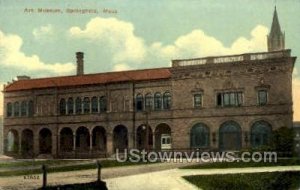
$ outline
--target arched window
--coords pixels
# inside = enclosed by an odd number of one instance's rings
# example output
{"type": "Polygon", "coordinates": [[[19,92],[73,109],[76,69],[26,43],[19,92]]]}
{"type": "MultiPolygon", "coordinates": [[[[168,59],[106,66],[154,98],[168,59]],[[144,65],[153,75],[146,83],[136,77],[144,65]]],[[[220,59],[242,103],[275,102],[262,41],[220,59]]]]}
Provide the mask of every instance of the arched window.
{"type": "Polygon", "coordinates": [[[20,109],[19,102],[15,102],[14,105],[14,116],[20,116],[20,109]]]}
{"type": "Polygon", "coordinates": [[[74,102],[72,97],[70,97],[69,99],[68,97],[67,106],[68,114],[73,114],[74,112],[74,102]]]}
{"type": "Polygon", "coordinates": [[[75,103],[75,105],[76,109],[75,107],[76,111],[76,114],[81,114],[82,112],[82,102],[80,97],[77,97],[75,103]]]}
{"type": "Polygon", "coordinates": [[[84,113],[90,113],[90,99],[87,97],[85,97],[83,101],[83,105],[84,113]]]}
{"type": "Polygon", "coordinates": [[[99,100],[100,104],[100,112],[106,112],[107,110],[107,100],[106,96],[101,96],[99,100]]]}
{"type": "Polygon", "coordinates": [[[253,147],[257,147],[267,145],[269,145],[272,131],[272,127],[271,126],[268,122],[264,121],[258,121],[253,124],[251,128],[251,144],[253,147]]]}
{"type": "Polygon", "coordinates": [[[145,109],[147,110],[151,110],[152,109],[153,99],[151,93],[149,93],[145,95],[145,109]]]}
{"type": "Polygon", "coordinates": [[[142,111],[143,109],[143,95],[142,94],[138,94],[136,97],[136,111],[142,111]]]}
{"type": "Polygon", "coordinates": [[[21,106],[21,116],[26,116],[27,114],[27,102],[26,101],[22,101],[21,106]]]}
{"type": "Polygon", "coordinates": [[[122,125],[119,125],[115,127],[113,131],[113,142],[114,150],[118,149],[118,150],[122,152],[127,148],[128,148],[128,131],[126,127],[122,125]]]}
{"type": "Polygon", "coordinates": [[[91,104],[92,102],[92,113],[97,113],[98,111],[98,98],[96,97],[92,97],[91,104]]]}
{"type": "Polygon", "coordinates": [[[164,109],[170,109],[171,107],[171,94],[169,92],[165,92],[163,96],[163,105],[164,109]]]}
{"type": "Polygon", "coordinates": [[[161,94],[158,92],[156,94],[155,92],[154,99],[154,109],[156,110],[160,110],[162,106],[161,94]]]}
{"type": "Polygon", "coordinates": [[[60,113],[61,115],[65,115],[66,113],[66,102],[64,98],[60,100],[60,104],[59,107],[60,113]]]}
{"type": "Polygon", "coordinates": [[[31,99],[28,103],[28,116],[31,117],[33,116],[34,112],[34,104],[32,100],[31,99]]]}
{"type": "Polygon", "coordinates": [[[209,129],[206,125],[201,123],[197,123],[192,127],[190,135],[191,141],[191,147],[193,148],[197,148],[208,147],[210,143],[209,138],[209,129]]]}
{"type": "Polygon", "coordinates": [[[9,153],[10,152],[18,153],[19,149],[19,135],[18,131],[17,131],[13,129],[9,130],[9,131],[7,135],[7,142],[6,140],[7,144],[6,149],[9,153]]]}
{"type": "Polygon", "coordinates": [[[7,103],[7,108],[6,109],[7,113],[7,117],[11,117],[12,115],[12,103],[7,103]]]}
{"type": "Polygon", "coordinates": [[[233,121],[226,121],[220,126],[219,131],[219,148],[222,150],[239,150],[241,147],[242,143],[241,132],[241,128],[239,124],[233,121]]]}

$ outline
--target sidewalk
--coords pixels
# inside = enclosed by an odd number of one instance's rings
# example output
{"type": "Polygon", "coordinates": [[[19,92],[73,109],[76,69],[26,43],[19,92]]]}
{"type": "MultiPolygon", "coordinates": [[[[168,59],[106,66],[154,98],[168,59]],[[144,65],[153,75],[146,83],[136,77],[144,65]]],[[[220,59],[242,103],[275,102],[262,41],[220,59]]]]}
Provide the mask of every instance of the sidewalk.
{"type": "Polygon", "coordinates": [[[150,173],[131,176],[114,178],[105,180],[107,184],[109,190],[127,190],[138,189],[149,190],[153,189],[160,190],[183,190],[181,189],[190,190],[194,190],[198,189],[198,188],[184,180],[181,176],[198,175],[208,175],[219,174],[250,173],[263,172],[286,171],[300,171],[300,166],[280,166],[276,167],[268,167],[246,168],[217,169],[175,169],[150,173]]]}

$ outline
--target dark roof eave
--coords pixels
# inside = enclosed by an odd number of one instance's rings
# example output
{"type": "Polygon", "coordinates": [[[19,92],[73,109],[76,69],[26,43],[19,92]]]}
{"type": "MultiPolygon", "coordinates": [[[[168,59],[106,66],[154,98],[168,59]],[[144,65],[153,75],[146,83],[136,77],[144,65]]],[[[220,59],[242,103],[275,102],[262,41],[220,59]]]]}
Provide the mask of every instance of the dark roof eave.
{"type": "Polygon", "coordinates": [[[58,85],[53,86],[49,86],[34,88],[30,88],[26,89],[6,90],[5,89],[1,92],[5,93],[16,92],[21,92],[35,90],[40,90],[58,88],[74,87],[83,86],[103,85],[104,85],[120,83],[135,82],[156,81],[159,80],[167,80],[171,78],[172,77],[166,77],[164,78],[151,79],[139,80],[133,80],[135,79],[121,81],[117,81],[102,83],[94,83],[84,84],[68,85],[56,86],[58,85]]]}

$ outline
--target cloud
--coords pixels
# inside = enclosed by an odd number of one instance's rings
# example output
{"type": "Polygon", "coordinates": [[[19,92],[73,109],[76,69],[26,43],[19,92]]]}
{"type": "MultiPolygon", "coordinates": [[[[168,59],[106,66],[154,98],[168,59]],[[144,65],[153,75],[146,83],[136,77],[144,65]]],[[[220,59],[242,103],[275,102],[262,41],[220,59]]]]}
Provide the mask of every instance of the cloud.
{"type": "Polygon", "coordinates": [[[44,73],[50,75],[63,75],[73,73],[75,70],[75,65],[72,63],[53,63],[51,64],[43,62],[37,55],[33,55],[29,56],[20,50],[24,42],[20,36],[11,34],[4,34],[0,29],[0,64],[6,67],[9,67],[27,71],[39,72],[39,74],[44,73]]]}
{"type": "Polygon", "coordinates": [[[199,29],[193,31],[187,34],[178,37],[173,44],[163,45],[159,42],[155,42],[150,46],[149,51],[152,56],[158,56],[162,58],[169,59],[189,58],[194,57],[214,56],[230,54],[238,54],[251,52],[262,51],[266,51],[267,44],[266,43],[266,36],[268,32],[268,28],[261,25],[257,25],[251,32],[251,36],[248,40],[246,37],[240,37],[235,40],[230,47],[224,46],[223,43],[214,37],[207,34],[203,31],[199,29]]]}
{"type": "Polygon", "coordinates": [[[133,69],[127,64],[123,64],[125,63],[121,64],[123,63],[119,64],[116,64],[113,68],[114,71],[121,71],[133,69]]]}
{"type": "Polygon", "coordinates": [[[293,75],[295,78],[298,74],[298,69],[296,68],[295,67],[293,71],[293,75]]]}
{"type": "Polygon", "coordinates": [[[116,19],[117,18],[106,18],[96,17],[89,21],[84,28],[73,26],[68,31],[69,36],[73,39],[85,40],[91,44],[97,44],[109,49],[111,53],[112,67],[114,70],[124,68],[136,68],[142,66],[147,67],[146,63],[150,66],[166,66],[173,59],[200,57],[217,55],[236,54],[260,51],[266,51],[266,38],[268,31],[267,27],[260,25],[255,26],[250,34],[249,38],[241,36],[236,39],[230,46],[226,47],[221,41],[199,29],[194,30],[177,38],[173,43],[167,44],[158,41],[147,45],[142,38],[135,35],[134,31],[134,27],[132,23],[116,19]]]}
{"type": "Polygon", "coordinates": [[[83,39],[87,39],[93,42],[100,44],[106,45],[111,48],[113,64],[119,64],[128,62],[141,63],[143,60],[146,52],[143,40],[142,38],[138,37],[134,34],[134,27],[131,23],[119,20],[115,18],[103,18],[97,17],[90,20],[86,25],[84,29],[74,26],[69,29],[69,34],[72,38],[83,39]]]}
{"type": "Polygon", "coordinates": [[[34,35],[35,39],[41,39],[45,37],[49,37],[49,36],[54,34],[54,29],[52,25],[51,24],[47,24],[49,25],[41,26],[39,27],[34,29],[32,33],[34,35]]]}

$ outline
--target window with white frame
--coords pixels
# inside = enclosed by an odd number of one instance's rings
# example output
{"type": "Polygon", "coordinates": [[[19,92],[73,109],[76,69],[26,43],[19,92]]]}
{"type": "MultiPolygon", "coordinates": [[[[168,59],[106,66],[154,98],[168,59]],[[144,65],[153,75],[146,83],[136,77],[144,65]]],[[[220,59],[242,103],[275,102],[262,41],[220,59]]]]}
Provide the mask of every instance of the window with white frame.
{"type": "Polygon", "coordinates": [[[268,101],[268,91],[266,90],[258,90],[258,105],[263,106],[261,105],[266,105],[268,101]]]}
{"type": "Polygon", "coordinates": [[[202,107],[202,94],[198,93],[196,94],[194,94],[194,108],[198,108],[202,107]]]}
{"type": "Polygon", "coordinates": [[[224,107],[228,107],[241,106],[243,103],[243,92],[239,91],[235,91],[231,92],[223,92],[217,93],[217,106],[224,107]]]}

